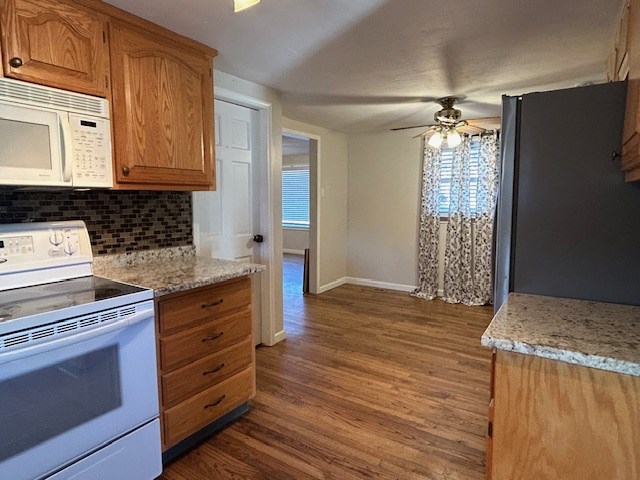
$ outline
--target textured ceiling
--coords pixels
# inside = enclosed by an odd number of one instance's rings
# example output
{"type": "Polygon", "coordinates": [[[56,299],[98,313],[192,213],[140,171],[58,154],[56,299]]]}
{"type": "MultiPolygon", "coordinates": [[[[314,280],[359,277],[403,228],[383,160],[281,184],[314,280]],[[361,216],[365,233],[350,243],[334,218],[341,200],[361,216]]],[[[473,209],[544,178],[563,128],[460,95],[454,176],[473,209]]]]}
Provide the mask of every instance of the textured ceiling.
{"type": "Polygon", "coordinates": [[[501,95],[568,87],[588,82],[604,82],[606,60],[623,0],[263,0],[255,7],[234,15],[231,0],[107,0],[112,4],[218,49],[216,69],[277,89],[283,93],[283,112],[286,117],[341,131],[370,131],[430,123],[438,106],[433,99],[448,95],[460,95],[463,119],[499,115],[501,95]]]}

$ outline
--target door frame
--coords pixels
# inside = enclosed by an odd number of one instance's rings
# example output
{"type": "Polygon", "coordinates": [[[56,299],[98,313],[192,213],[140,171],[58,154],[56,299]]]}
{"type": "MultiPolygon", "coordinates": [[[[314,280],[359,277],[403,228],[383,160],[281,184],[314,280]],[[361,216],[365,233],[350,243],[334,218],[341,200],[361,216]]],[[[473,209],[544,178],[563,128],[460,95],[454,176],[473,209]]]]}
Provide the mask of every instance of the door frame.
{"type": "Polygon", "coordinates": [[[260,258],[260,263],[267,267],[265,272],[261,273],[261,343],[268,346],[274,345],[285,338],[284,330],[276,331],[277,300],[275,286],[283,280],[275,274],[282,269],[275,268],[278,261],[277,251],[279,247],[274,240],[279,216],[275,215],[276,197],[278,193],[274,187],[274,171],[277,165],[273,157],[275,149],[272,143],[272,104],[255,98],[220,87],[214,86],[214,98],[220,100],[232,103],[258,111],[258,136],[259,140],[255,146],[254,158],[267,160],[259,165],[260,172],[259,191],[254,193],[254,197],[258,193],[261,231],[266,240],[259,246],[260,258]]]}
{"type": "Polygon", "coordinates": [[[310,202],[309,253],[310,251],[309,268],[309,292],[313,294],[319,294],[320,278],[320,243],[321,203],[320,198],[321,186],[321,137],[315,134],[283,127],[282,131],[283,135],[306,138],[310,139],[309,146],[309,158],[310,180],[309,190],[310,202]],[[311,141],[315,142],[316,150],[314,155],[311,141]]]}

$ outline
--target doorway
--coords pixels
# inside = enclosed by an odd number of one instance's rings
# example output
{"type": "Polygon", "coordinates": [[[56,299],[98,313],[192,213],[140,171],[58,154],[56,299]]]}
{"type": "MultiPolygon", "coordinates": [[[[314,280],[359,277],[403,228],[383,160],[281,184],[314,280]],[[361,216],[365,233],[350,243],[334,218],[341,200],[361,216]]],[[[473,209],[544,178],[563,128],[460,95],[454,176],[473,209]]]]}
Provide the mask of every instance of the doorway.
{"type": "Polygon", "coordinates": [[[308,282],[305,282],[305,272],[308,272],[308,263],[305,267],[305,254],[309,255],[310,205],[310,195],[309,138],[301,136],[284,133],[282,137],[282,218],[283,240],[283,300],[284,326],[287,334],[295,336],[303,326],[299,324],[300,314],[303,308],[303,293],[308,287],[308,282]]]}
{"type": "Polygon", "coordinates": [[[318,170],[317,165],[318,139],[303,133],[284,130],[282,138],[282,190],[283,290],[284,325],[287,333],[295,335],[302,327],[297,321],[304,316],[299,314],[303,306],[303,292],[317,293],[317,225],[318,213],[317,190],[318,170]]]}

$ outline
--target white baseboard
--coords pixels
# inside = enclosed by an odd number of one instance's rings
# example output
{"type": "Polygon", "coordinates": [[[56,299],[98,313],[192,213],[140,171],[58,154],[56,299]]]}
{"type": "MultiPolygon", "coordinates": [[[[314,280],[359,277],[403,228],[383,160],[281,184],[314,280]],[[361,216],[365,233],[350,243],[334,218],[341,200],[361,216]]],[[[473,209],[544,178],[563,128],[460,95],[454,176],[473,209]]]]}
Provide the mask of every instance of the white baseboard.
{"type": "Polygon", "coordinates": [[[284,248],[286,249],[283,249],[283,253],[287,254],[300,255],[304,256],[304,250],[300,250],[288,249],[284,248]]]}
{"type": "Polygon", "coordinates": [[[286,339],[286,333],[284,329],[282,330],[281,330],[274,335],[274,345],[280,342],[285,339],[286,339]]]}
{"type": "Polygon", "coordinates": [[[355,277],[347,277],[346,283],[363,286],[373,287],[378,288],[401,291],[405,292],[409,292],[413,291],[416,287],[412,285],[408,285],[391,283],[355,277]]]}
{"type": "Polygon", "coordinates": [[[286,334],[284,330],[284,329],[274,334],[273,338],[271,338],[266,340],[263,338],[261,345],[270,347],[275,345],[280,342],[286,338],[286,334]]]}
{"type": "MultiPolygon", "coordinates": [[[[416,287],[411,285],[398,284],[354,277],[342,277],[342,278],[319,287],[317,293],[320,294],[345,284],[350,284],[392,290],[407,292],[413,291],[416,287]]],[[[441,296],[441,290],[437,293],[441,296]]]]}
{"type": "Polygon", "coordinates": [[[342,277],[342,278],[319,287],[317,293],[320,294],[330,290],[334,288],[336,288],[347,283],[347,277],[342,277]]]}

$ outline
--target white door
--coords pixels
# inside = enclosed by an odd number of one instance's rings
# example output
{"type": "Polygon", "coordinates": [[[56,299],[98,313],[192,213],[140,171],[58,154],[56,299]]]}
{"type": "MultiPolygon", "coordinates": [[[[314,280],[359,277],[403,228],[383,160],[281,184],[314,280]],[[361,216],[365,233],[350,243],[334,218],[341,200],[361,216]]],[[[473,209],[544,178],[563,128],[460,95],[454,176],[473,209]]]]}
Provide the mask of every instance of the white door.
{"type": "MultiPolygon", "coordinates": [[[[198,255],[246,262],[259,262],[259,244],[253,241],[254,235],[259,234],[259,210],[255,203],[258,197],[256,188],[259,171],[259,162],[254,162],[252,147],[255,137],[253,126],[257,124],[257,112],[251,109],[215,99],[216,181],[216,192],[193,192],[194,240],[197,247],[198,255]]],[[[252,279],[253,285],[253,326],[255,344],[261,343],[260,300],[259,275],[254,275],[252,279]]]]}

